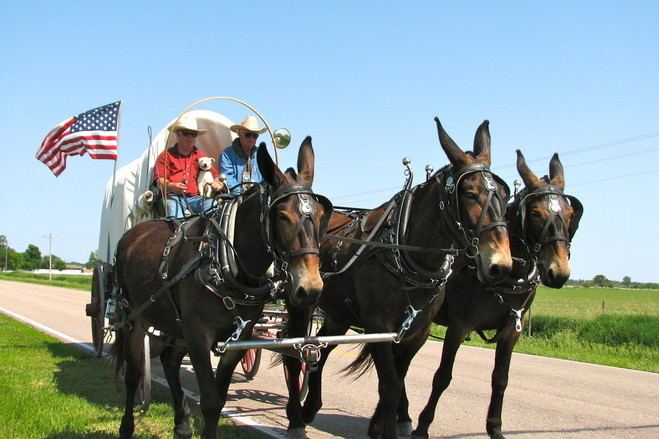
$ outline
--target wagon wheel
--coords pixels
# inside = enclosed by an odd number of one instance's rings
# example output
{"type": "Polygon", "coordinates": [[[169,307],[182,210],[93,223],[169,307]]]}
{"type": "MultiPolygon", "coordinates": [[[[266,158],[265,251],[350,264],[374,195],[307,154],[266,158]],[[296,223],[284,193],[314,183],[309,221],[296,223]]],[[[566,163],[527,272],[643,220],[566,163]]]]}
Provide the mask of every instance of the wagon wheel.
{"type": "Polygon", "coordinates": [[[86,306],[86,311],[91,320],[92,342],[95,355],[100,358],[103,355],[104,347],[104,336],[105,316],[106,300],[104,278],[102,266],[98,265],[94,268],[92,280],[91,303],[86,306]]]}
{"type": "MultiPolygon", "coordinates": [[[[307,395],[309,387],[308,382],[309,376],[309,372],[307,364],[303,361],[301,364],[301,368],[300,373],[298,379],[298,385],[300,396],[300,401],[304,401],[307,395]]],[[[284,363],[284,374],[287,386],[288,388],[289,380],[289,376],[288,371],[284,363]]]]}
{"type": "Polygon", "coordinates": [[[150,342],[148,334],[146,334],[144,340],[144,348],[143,357],[141,363],[141,378],[138,387],[138,396],[141,408],[145,413],[148,409],[151,401],[151,363],[150,342]]]}
{"type": "Polygon", "coordinates": [[[241,359],[241,366],[244,372],[245,377],[249,380],[253,379],[256,375],[259,369],[261,359],[262,351],[261,349],[247,349],[241,359]]]}

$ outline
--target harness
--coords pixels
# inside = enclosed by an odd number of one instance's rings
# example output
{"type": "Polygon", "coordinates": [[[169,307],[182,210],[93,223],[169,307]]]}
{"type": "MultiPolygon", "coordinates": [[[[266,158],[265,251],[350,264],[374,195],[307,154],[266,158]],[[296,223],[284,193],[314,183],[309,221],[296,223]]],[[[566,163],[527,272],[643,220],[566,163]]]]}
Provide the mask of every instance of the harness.
{"type": "Polygon", "coordinates": [[[529,266],[525,277],[519,279],[508,278],[505,284],[494,287],[485,287],[485,289],[491,291],[496,300],[501,304],[509,308],[508,320],[504,321],[493,337],[488,338],[481,329],[476,331],[485,343],[491,344],[498,341],[509,324],[515,323],[515,331],[522,332],[522,316],[528,304],[534,297],[537,287],[540,283],[540,274],[537,263],[538,256],[543,246],[556,241],[564,241],[569,249],[573,237],[576,232],[583,210],[582,204],[576,197],[564,194],[561,188],[551,185],[534,190],[527,188],[515,195],[515,200],[507,207],[516,213],[514,219],[519,222],[521,233],[519,239],[526,254],[524,258],[514,258],[514,262],[529,266]],[[526,221],[526,213],[528,205],[532,199],[543,196],[548,197],[548,210],[550,214],[545,223],[538,241],[532,242],[529,237],[526,221]],[[573,208],[574,212],[569,227],[558,201],[559,196],[565,198],[573,208]],[[523,302],[520,306],[514,307],[506,300],[506,296],[519,296],[525,295],[523,302]],[[549,229],[552,224],[555,225],[555,233],[549,237],[549,229]]]}
{"type": "Polygon", "coordinates": [[[402,324],[395,341],[399,342],[412,324],[415,317],[438,296],[451,274],[455,257],[464,254],[469,258],[477,258],[480,234],[492,228],[499,226],[507,227],[503,210],[509,193],[508,186],[485,166],[480,164],[471,165],[456,169],[449,165],[439,170],[425,182],[412,188],[413,175],[408,163],[403,162],[407,168],[405,172],[406,178],[403,190],[392,197],[378,221],[365,240],[347,238],[361,223],[363,232],[364,217],[370,211],[361,211],[353,217],[352,221],[341,228],[338,234],[325,236],[337,241],[332,257],[335,271],[322,273],[324,279],[346,272],[361,256],[375,254],[389,271],[403,279],[408,286],[405,290],[418,287],[432,291],[423,305],[418,309],[409,304],[406,311],[407,317],[402,324]],[[411,208],[413,204],[415,192],[431,184],[439,185],[439,196],[438,203],[440,210],[439,226],[445,226],[455,238],[449,249],[444,249],[409,245],[406,239],[409,229],[411,208]],[[460,212],[458,188],[463,178],[474,173],[480,173],[488,191],[487,199],[475,228],[467,228],[463,225],[460,212]],[[437,270],[429,270],[422,267],[411,257],[410,252],[440,254],[444,257],[437,270]],[[344,242],[361,245],[344,266],[338,269],[338,256],[344,242]],[[501,185],[506,190],[506,197],[501,197],[497,190],[497,185],[501,185]],[[491,220],[487,225],[483,224],[488,213],[491,220]],[[457,242],[464,248],[455,248],[457,242]],[[379,251],[386,248],[391,251],[379,251]]]}
{"type": "Polygon", "coordinates": [[[261,306],[267,301],[274,299],[284,290],[291,276],[288,269],[291,257],[307,254],[318,254],[318,248],[307,247],[296,250],[291,250],[295,240],[310,222],[317,245],[326,227],[331,213],[331,203],[324,197],[313,193],[309,186],[293,185],[283,187],[271,194],[262,183],[256,189],[236,198],[227,200],[209,217],[203,235],[189,238],[185,233],[201,218],[193,217],[181,222],[173,220],[177,226],[173,234],[167,241],[158,273],[165,282],[157,291],[150,295],[148,300],[133,309],[125,297],[119,297],[119,306],[123,311],[121,320],[112,325],[115,330],[129,324],[148,307],[166,293],[176,313],[177,321],[181,320],[180,311],[173,297],[171,288],[195,270],[196,280],[210,292],[218,297],[226,308],[234,314],[236,329],[229,340],[237,340],[249,322],[242,319],[236,310],[236,305],[261,306]],[[255,196],[259,196],[261,206],[265,206],[260,215],[261,234],[268,253],[274,260],[274,276],[255,276],[249,273],[233,245],[233,223],[239,206],[255,196]],[[301,219],[290,240],[283,246],[275,245],[270,216],[274,207],[290,195],[298,195],[301,219]],[[174,277],[169,280],[168,257],[172,249],[185,241],[199,242],[199,248],[174,277]],[[323,206],[325,213],[319,224],[314,218],[315,208],[309,200],[312,196],[323,206]],[[238,272],[247,279],[247,283],[238,280],[238,272]],[[320,227],[320,234],[315,234],[316,226],[320,227]]]}

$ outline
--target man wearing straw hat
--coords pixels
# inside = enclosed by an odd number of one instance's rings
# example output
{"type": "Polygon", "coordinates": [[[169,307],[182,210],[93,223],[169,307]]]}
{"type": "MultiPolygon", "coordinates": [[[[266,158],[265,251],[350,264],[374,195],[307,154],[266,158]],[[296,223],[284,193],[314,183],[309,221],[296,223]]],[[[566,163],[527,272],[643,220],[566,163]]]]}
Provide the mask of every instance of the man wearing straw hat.
{"type": "Polygon", "coordinates": [[[225,148],[220,158],[220,172],[226,179],[226,184],[229,189],[232,196],[239,195],[251,187],[251,183],[260,183],[263,179],[257,165],[256,154],[257,149],[256,144],[258,136],[266,130],[266,128],[259,128],[257,120],[254,116],[247,116],[240,124],[233,125],[229,128],[239,136],[233,141],[231,146],[225,148]]]}
{"type": "MultiPolygon", "coordinates": [[[[170,132],[176,136],[176,144],[159,155],[155,165],[154,180],[166,196],[167,218],[179,218],[196,213],[200,214],[209,211],[213,206],[213,199],[204,197],[198,192],[197,177],[199,172],[198,159],[208,156],[194,145],[197,136],[206,134],[206,130],[198,128],[197,120],[185,113],[169,128],[170,132]]],[[[218,170],[212,167],[211,171],[213,178],[211,185],[212,191],[218,191],[222,189],[223,185],[219,179],[218,170]]]]}

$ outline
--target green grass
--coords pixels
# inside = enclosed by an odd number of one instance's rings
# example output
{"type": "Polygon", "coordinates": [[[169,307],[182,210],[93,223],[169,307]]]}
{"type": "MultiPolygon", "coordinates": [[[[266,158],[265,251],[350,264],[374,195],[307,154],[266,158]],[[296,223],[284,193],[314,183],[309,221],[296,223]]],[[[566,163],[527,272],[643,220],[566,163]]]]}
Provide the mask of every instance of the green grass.
{"type": "MultiPolygon", "coordinates": [[[[18,323],[4,315],[0,315],[0,362],[2,369],[0,382],[0,438],[25,439],[45,438],[54,439],[107,439],[117,437],[123,408],[123,384],[114,382],[109,365],[102,360],[90,356],[75,348],[43,334],[30,327],[18,323]]],[[[168,390],[158,386],[153,388],[153,402],[147,413],[136,411],[135,439],[154,439],[172,436],[173,417],[168,390]]],[[[252,438],[260,436],[222,420],[220,436],[230,438],[252,438]]],[[[198,438],[203,423],[197,406],[193,402],[192,424],[198,438]]]]}
{"type": "Polygon", "coordinates": [[[552,289],[544,287],[539,287],[532,308],[533,314],[573,318],[593,318],[602,314],[633,315],[650,315],[659,316],[659,290],[640,290],[609,288],[599,288],[565,287],[561,289],[552,289]]]}
{"type": "MultiPolygon", "coordinates": [[[[532,354],[659,373],[659,290],[631,290],[596,288],[567,288],[556,290],[540,287],[531,310],[531,336],[528,336],[528,321],[523,334],[516,346],[514,351],[532,354]]],[[[466,345],[485,347],[494,347],[486,344],[474,333],[466,345]]],[[[444,327],[437,327],[432,329],[435,336],[443,337],[445,333],[444,327]]]]}
{"type": "Polygon", "coordinates": [[[37,274],[29,272],[19,271],[14,272],[0,272],[0,279],[4,280],[15,281],[47,285],[87,291],[91,291],[91,284],[92,276],[88,275],[70,275],[54,274],[51,281],[48,274],[37,274]]]}

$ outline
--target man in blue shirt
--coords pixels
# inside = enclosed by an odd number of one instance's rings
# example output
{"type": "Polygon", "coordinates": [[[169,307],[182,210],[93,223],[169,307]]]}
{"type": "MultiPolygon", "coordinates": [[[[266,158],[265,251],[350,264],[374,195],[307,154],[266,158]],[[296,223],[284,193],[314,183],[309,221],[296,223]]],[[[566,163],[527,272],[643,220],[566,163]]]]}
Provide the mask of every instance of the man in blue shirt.
{"type": "Polygon", "coordinates": [[[250,183],[260,183],[263,179],[257,164],[256,155],[257,149],[256,144],[258,136],[266,130],[266,128],[260,128],[256,119],[254,116],[247,116],[241,124],[230,126],[231,131],[237,133],[238,137],[233,141],[231,146],[226,147],[220,157],[220,172],[226,179],[225,183],[232,196],[236,196],[241,194],[252,186],[250,183]]]}

